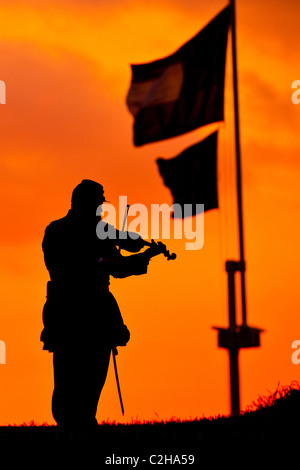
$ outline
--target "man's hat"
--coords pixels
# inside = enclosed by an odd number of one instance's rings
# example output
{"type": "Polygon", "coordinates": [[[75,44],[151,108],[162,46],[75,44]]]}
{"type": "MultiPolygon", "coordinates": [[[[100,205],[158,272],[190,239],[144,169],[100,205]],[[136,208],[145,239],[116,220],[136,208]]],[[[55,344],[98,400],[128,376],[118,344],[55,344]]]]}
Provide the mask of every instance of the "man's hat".
{"type": "Polygon", "coordinates": [[[74,189],[72,193],[72,205],[80,203],[80,205],[84,204],[88,204],[96,202],[99,204],[105,202],[109,202],[104,199],[104,190],[102,185],[94,181],[87,179],[83,179],[74,189]]]}

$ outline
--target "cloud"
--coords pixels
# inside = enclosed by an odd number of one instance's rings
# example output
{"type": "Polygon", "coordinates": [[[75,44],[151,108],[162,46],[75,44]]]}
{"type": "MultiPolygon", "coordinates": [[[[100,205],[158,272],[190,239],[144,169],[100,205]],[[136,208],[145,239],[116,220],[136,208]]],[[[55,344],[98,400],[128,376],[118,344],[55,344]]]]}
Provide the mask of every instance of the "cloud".
{"type": "Polygon", "coordinates": [[[292,91],[291,88],[291,83],[286,83],[279,91],[274,84],[272,78],[267,81],[258,74],[251,71],[247,71],[240,75],[241,112],[242,132],[245,142],[254,141],[267,145],[271,148],[276,148],[285,149],[286,152],[294,151],[299,148],[298,130],[300,125],[300,108],[293,104],[291,100],[292,91]]]}
{"type": "MultiPolygon", "coordinates": [[[[160,182],[155,169],[154,160],[159,150],[154,146],[138,151],[132,147],[131,120],[125,107],[125,97],[129,83],[129,63],[150,60],[171,52],[203,26],[212,15],[203,12],[197,18],[185,6],[181,12],[179,3],[171,9],[168,2],[145,4],[138,2],[114,2],[115,7],[105,2],[89,2],[96,10],[79,2],[43,2],[5,2],[0,6],[1,48],[1,78],[7,83],[7,104],[2,109],[1,199],[5,201],[3,216],[7,222],[0,236],[3,241],[10,242],[36,237],[48,218],[67,208],[69,193],[83,174],[101,178],[114,188],[142,188],[145,171],[149,178],[149,191],[153,191],[154,185],[159,194],[165,195],[164,189],[158,190],[160,182]]],[[[239,28],[241,40],[239,54],[239,79],[241,104],[242,144],[247,148],[255,149],[255,154],[251,155],[258,165],[276,155],[279,163],[285,150],[285,163],[295,165],[298,145],[299,111],[290,101],[290,82],[283,82],[290,70],[277,72],[282,60],[273,55],[267,60],[264,54],[259,54],[259,40],[245,38],[241,23],[239,28]]],[[[160,147],[170,155],[177,152],[177,141],[161,143],[160,147]]],[[[209,7],[218,11],[219,1],[209,7]]],[[[250,153],[245,149],[247,160],[250,153]]]]}
{"type": "Polygon", "coordinates": [[[7,104],[1,107],[1,176],[0,195],[2,202],[2,217],[6,222],[0,234],[1,241],[11,242],[35,236],[40,223],[44,222],[45,212],[55,205],[55,199],[59,200],[68,185],[72,185],[74,180],[78,181],[80,174],[87,169],[89,165],[93,166],[96,159],[101,161],[102,152],[114,138],[115,127],[119,122],[119,117],[112,114],[112,102],[106,95],[106,89],[90,71],[85,62],[66,54],[63,61],[55,61],[34,48],[18,44],[2,46],[1,51],[2,72],[5,79],[7,90],[7,104]]]}

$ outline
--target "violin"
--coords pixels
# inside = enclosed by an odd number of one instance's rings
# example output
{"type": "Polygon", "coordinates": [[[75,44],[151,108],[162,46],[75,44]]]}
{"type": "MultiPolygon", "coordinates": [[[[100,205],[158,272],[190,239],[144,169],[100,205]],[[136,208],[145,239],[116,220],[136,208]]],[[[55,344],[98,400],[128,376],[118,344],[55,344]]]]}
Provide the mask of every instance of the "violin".
{"type": "MultiPolygon", "coordinates": [[[[152,238],[150,242],[144,240],[144,244],[145,246],[149,246],[152,250],[151,251],[151,257],[153,257],[159,254],[163,254],[167,259],[168,260],[175,260],[178,256],[174,253],[170,253],[167,249],[166,245],[161,242],[155,242],[152,238]]],[[[124,216],[122,231],[123,232],[124,232],[126,220],[128,215],[129,207],[131,207],[127,204],[124,216]]],[[[119,247],[119,253],[120,251],[120,245],[119,247]]]]}
{"type": "Polygon", "coordinates": [[[167,259],[168,260],[175,260],[177,257],[178,256],[174,253],[170,253],[167,249],[166,245],[161,242],[160,241],[156,242],[152,239],[151,242],[148,242],[144,240],[144,244],[149,247],[152,248],[153,252],[152,256],[155,256],[159,254],[163,254],[167,259]]]}

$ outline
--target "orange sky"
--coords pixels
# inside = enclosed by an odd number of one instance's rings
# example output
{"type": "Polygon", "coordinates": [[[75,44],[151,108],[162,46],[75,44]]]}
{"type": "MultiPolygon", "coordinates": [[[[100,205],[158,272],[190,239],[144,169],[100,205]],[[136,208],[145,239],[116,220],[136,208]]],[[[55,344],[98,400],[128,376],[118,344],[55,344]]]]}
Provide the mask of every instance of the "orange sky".
{"type": "MultiPolygon", "coordinates": [[[[132,142],[132,119],[124,104],[130,81],[130,63],[150,61],[171,53],[200,30],[227,3],[217,0],[137,1],[18,1],[6,0],[0,5],[0,79],[6,82],[8,103],[1,107],[1,155],[0,188],[2,219],[0,238],[0,339],[6,342],[8,364],[0,366],[0,425],[33,421],[53,423],[50,404],[53,384],[51,355],[43,351],[39,338],[42,327],[42,311],[48,274],[43,263],[41,243],[45,227],[52,220],[64,216],[69,207],[72,188],[84,178],[95,179],[104,185],[107,198],[116,205],[119,195],[127,195],[129,204],[173,202],[169,192],[163,185],[154,160],[159,156],[170,157],[208,133],[206,129],[160,143],[134,148],[132,142]]],[[[300,107],[291,103],[291,83],[300,78],[300,53],[297,45],[300,5],[298,1],[237,1],[238,52],[247,275],[248,319],[251,325],[265,328],[261,348],[241,351],[240,357],[242,409],[258,397],[299,378],[300,368],[291,362],[291,343],[300,337],[298,270],[299,154],[300,107]]],[[[125,405],[125,419],[121,415],[112,366],[99,405],[97,420],[120,421],[199,417],[229,413],[228,365],[227,352],[217,348],[217,336],[211,326],[228,326],[225,260],[237,256],[233,148],[231,73],[229,56],[227,63],[226,122],[220,126],[219,167],[220,209],[205,214],[205,241],[203,249],[196,252],[184,250],[184,240],[166,241],[168,248],[178,254],[177,261],[169,262],[161,256],[151,260],[148,276],[112,281],[111,285],[131,334],[130,342],[118,355],[120,379],[125,405]]]]}

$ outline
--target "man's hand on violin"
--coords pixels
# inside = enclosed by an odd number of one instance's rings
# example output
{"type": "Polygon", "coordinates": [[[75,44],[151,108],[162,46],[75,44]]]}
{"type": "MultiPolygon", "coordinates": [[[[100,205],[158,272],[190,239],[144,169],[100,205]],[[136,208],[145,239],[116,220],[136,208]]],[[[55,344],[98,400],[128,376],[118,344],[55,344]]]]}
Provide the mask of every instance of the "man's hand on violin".
{"type": "Polygon", "coordinates": [[[152,239],[150,244],[150,242],[145,242],[146,245],[150,247],[149,249],[144,252],[148,253],[149,259],[154,256],[159,255],[157,254],[162,254],[169,260],[175,260],[176,258],[176,254],[174,253],[170,253],[167,249],[166,245],[161,242],[160,241],[156,242],[152,239]]]}
{"type": "Polygon", "coordinates": [[[154,256],[155,256],[161,253],[161,247],[160,249],[159,244],[160,242],[157,243],[153,240],[151,240],[151,245],[148,250],[147,250],[150,255],[151,253],[151,257],[154,256]]]}
{"type": "Polygon", "coordinates": [[[116,231],[116,245],[120,247],[120,249],[123,249],[127,251],[135,253],[140,251],[148,242],[145,242],[143,238],[139,235],[135,233],[131,232],[124,232],[116,231]]]}

